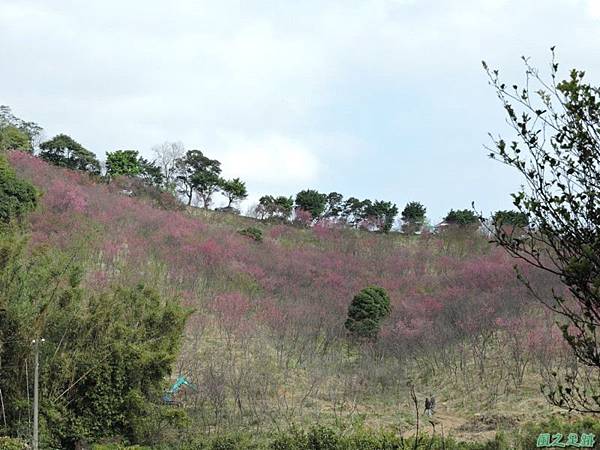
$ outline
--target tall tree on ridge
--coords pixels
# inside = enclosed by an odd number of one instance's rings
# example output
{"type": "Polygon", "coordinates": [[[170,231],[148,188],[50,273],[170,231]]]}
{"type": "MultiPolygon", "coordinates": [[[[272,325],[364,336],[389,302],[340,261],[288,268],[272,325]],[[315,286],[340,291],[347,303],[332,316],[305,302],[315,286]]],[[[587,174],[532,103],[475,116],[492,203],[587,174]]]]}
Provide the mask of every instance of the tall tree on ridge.
{"type": "Polygon", "coordinates": [[[237,202],[245,199],[248,195],[245,183],[238,178],[235,178],[231,180],[223,180],[221,187],[222,192],[228,200],[227,208],[230,208],[234,202],[237,202]]]}
{"type": "Polygon", "coordinates": [[[310,213],[313,220],[317,219],[324,213],[327,203],[327,195],[312,189],[307,189],[297,193],[295,201],[296,207],[301,210],[307,211],[310,213]]]}
{"type": "Polygon", "coordinates": [[[405,207],[401,214],[402,224],[402,232],[409,234],[413,234],[421,230],[425,222],[426,218],[426,209],[424,205],[419,202],[414,201],[408,203],[405,207]]]}
{"type": "Polygon", "coordinates": [[[39,157],[55,165],[75,170],[81,170],[96,174],[100,174],[100,164],[94,153],[86,149],[80,144],[68,135],[60,134],[50,140],[43,142],[40,146],[41,151],[39,157]]]}
{"type": "Polygon", "coordinates": [[[111,179],[119,176],[126,176],[135,177],[142,174],[143,170],[138,151],[134,150],[119,150],[107,153],[107,159],[106,164],[107,174],[111,179]]]}
{"type": "Polygon", "coordinates": [[[202,198],[204,208],[208,208],[212,196],[219,188],[222,183],[220,176],[221,171],[220,162],[207,157],[199,150],[188,150],[185,155],[176,161],[177,175],[177,179],[179,187],[178,191],[187,198],[187,205],[190,206],[195,192],[202,198]]]}

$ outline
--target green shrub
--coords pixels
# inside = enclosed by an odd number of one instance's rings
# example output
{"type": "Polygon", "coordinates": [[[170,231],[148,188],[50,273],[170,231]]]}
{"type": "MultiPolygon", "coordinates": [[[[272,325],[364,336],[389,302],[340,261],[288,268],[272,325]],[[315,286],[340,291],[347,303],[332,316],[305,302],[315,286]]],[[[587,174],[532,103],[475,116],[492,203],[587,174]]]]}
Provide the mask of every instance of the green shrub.
{"type": "Polygon", "coordinates": [[[343,450],[343,446],[341,437],[337,432],[329,428],[320,426],[316,426],[306,431],[294,428],[284,433],[279,434],[270,444],[269,449],[272,450],[343,450]]]}
{"type": "Polygon", "coordinates": [[[337,429],[320,426],[315,426],[306,430],[297,428],[293,428],[270,437],[245,434],[227,434],[215,436],[199,436],[190,443],[180,442],[149,447],[129,446],[114,444],[92,446],[93,450],[416,450],[505,450],[514,449],[525,450],[534,449],[539,430],[547,430],[553,426],[552,430],[569,430],[573,432],[594,432],[600,426],[598,422],[590,421],[583,421],[574,426],[554,421],[549,425],[536,425],[528,427],[522,440],[508,440],[506,434],[498,433],[494,439],[484,443],[455,441],[452,437],[442,439],[440,435],[431,436],[421,433],[415,446],[415,436],[404,438],[393,432],[364,429],[356,430],[347,435],[343,434],[337,429]],[[560,428],[565,425],[566,429],[560,428]]]}
{"type": "Polygon", "coordinates": [[[37,191],[31,183],[18,178],[4,156],[0,155],[0,222],[7,223],[14,219],[18,219],[35,208],[37,203],[37,191]]]}
{"type": "Polygon", "coordinates": [[[306,432],[297,428],[293,428],[287,432],[278,434],[270,444],[269,447],[270,450],[303,450],[308,448],[308,444],[306,432]]]}
{"type": "Polygon", "coordinates": [[[415,446],[415,437],[403,438],[392,432],[365,430],[356,431],[345,437],[339,432],[329,428],[317,426],[307,431],[293,429],[288,432],[279,434],[270,442],[269,450],[411,450],[415,449],[426,450],[507,450],[511,448],[502,436],[486,443],[480,443],[458,442],[451,438],[442,439],[439,435],[434,436],[420,435],[415,446]]]}
{"type": "Polygon", "coordinates": [[[390,313],[390,301],[386,291],[382,288],[374,286],[370,286],[359,292],[353,299],[349,307],[348,314],[348,318],[345,323],[346,329],[355,337],[375,339],[379,332],[382,320],[390,313]]]}
{"type": "Polygon", "coordinates": [[[28,424],[20,409],[27,399],[26,385],[14,382],[22,376],[21,362],[31,347],[31,332],[40,313],[31,299],[36,298],[43,306],[45,344],[39,349],[44,362],[40,375],[40,385],[48,392],[65,392],[61,397],[40,404],[40,435],[45,447],[67,447],[78,441],[104,441],[119,436],[130,442],[143,443],[161,442],[162,436],[157,431],[165,430],[165,425],[176,427],[183,417],[182,411],[156,404],[163,392],[163,381],[170,373],[177,356],[187,315],[176,297],[162,297],[155,291],[142,285],[133,287],[115,286],[98,293],[81,285],[84,272],[67,254],[46,248],[37,249],[33,254],[26,252],[23,238],[0,232],[0,309],[3,315],[0,330],[0,358],[3,363],[0,385],[3,394],[9,433],[16,435],[28,424]],[[87,375],[73,384],[73,373],[87,375]],[[50,291],[46,286],[56,286],[50,291]]]}
{"type": "Polygon", "coordinates": [[[542,433],[549,433],[551,434],[560,433],[564,436],[563,443],[569,433],[575,433],[579,435],[583,433],[591,433],[595,435],[597,441],[600,441],[600,420],[589,417],[573,421],[561,419],[555,417],[549,420],[540,423],[528,424],[522,427],[517,436],[516,448],[523,449],[535,449],[538,436],[542,433]]]}
{"type": "Polygon", "coordinates": [[[255,241],[258,242],[262,242],[263,238],[263,234],[261,230],[255,227],[248,227],[238,231],[239,234],[249,237],[255,241]]]}
{"type": "Polygon", "coordinates": [[[318,426],[320,427],[315,427],[309,430],[307,437],[307,442],[308,444],[307,449],[314,450],[341,450],[342,448],[341,440],[338,434],[329,428],[318,426]]]}
{"type": "Polygon", "coordinates": [[[0,437],[0,450],[24,450],[28,448],[28,444],[20,439],[6,437],[0,437]]]}
{"type": "Polygon", "coordinates": [[[150,450],[150,447],[144,447],[136,445],[134,446],[128,446],[120,444],[113,443],[111,444],[95,444],[91,446],[92,450],[150,450]]]}
{"type": "Polygon", "coordinates": [[[393,433],[384,432],[378,433],[367,431],[362,431],[351,436],[347,439],[345,448],[350,449],[373,450],[395,450],[404,448],[404,440],[393,433]]]}

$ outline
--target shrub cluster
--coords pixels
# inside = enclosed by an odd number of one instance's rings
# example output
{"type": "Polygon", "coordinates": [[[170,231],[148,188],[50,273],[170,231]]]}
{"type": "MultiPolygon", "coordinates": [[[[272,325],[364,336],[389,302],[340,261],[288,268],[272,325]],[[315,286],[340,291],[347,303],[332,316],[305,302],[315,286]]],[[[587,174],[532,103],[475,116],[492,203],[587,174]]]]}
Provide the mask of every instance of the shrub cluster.
{"type": "Polygon", "coordinates": [[[37,203],[37,193],[33,185],[27,181],[18,178],[4,156],[0,155],[0,222],[7,223],[14,219],[18,219],[24,214],[33,210],[37,203]]]}
{"type": "Polygon", "coordinates": [[[263,238],[263,235],[262,230],[255,227],[248,227],[238,231],[239,234],[246,236],[258,242],[262,242],[263,238]]]}
{"type": "Polygon", "coordinates": [[[20,439],[16,438],[4,437],[0,436],[0,450],[24,450],[29,448],[26,442],[20,439]]]}
{"type": "Polygon", "coordinates": [[[320,426],[315,426],[307,430],[293,429],[262,440],[243,434],[222,435],[214,437],[201,438],[188,443],[179,443],[172,446],[146,447],[126,447],[118,445],[95,445],[92,450],[143,450],[148,449],[177,450],[416,450],[502,450],[512,448],[500,434],[496,439],[483,443],[470,443],[457,441],[451,438],[443,439],[439,436],[420,435],[416,441],[414,437],[404,438],[391,432],[364,430],[356,431],[348,435],[331,428],[320,426]]]}

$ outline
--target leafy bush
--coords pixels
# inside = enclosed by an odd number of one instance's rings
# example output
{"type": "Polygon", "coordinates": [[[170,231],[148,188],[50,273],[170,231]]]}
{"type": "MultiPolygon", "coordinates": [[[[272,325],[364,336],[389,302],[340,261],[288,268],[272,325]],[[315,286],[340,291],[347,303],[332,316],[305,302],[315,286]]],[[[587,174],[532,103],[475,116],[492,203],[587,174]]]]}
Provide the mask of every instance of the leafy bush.
{"type": "Polygon", "coordinates": [[[0,450],[24,450],[28,448],[28,444],[20,439],[7,437],[0,437],[0,450]]]}
{"type": "Polygon", "coordinates": [[[476,214],[472,211],[467,209],[461,210],[451,210],[446,216],[444,220],[449,224],[455,225],[463,227],[471,226],[479,223],[479,220],[476,214]]]}
{"type": "Polygon", "coordinates": [[[276,436],[269,444],[269,450],[410,450],[417,449],[440,450],[502,450],[511,448],[506,442],[497,439],[486,443],[472,443],[458,442],[450,438],[443,439],[439,436],[420,435],[417,440],[415,437],[405,438],[401,437],[392,432],[365,430],[356,431],[348,435],[343,434],[330,428],[320,426],[316,426],[307,431],[294,429],[276,436]]]}
{"type": "Polygon", "coordinates": [[[370,338],[376,338],[380,328],[382,319],[389,315],[391,309],[389,297],[384,289],[376,286],[372,286],[364,289],[354,297],[348,311],[348,318],[345,323],[346,329],[353,335],[357,337],[370,338]]]}
{"type": "Polygon", "coordinates": [[[569,433],[575,433],[579,435],[583,433],[591,433],[596,436],[596,440],[600,439],[600,420],[590,417],[574,421],[565,420],[554,417],[553,419],[538,423],[530,423],[521,428],[519,432],[515,443],[516,448],[523,449],[535,449],[538,436],[542,433],[549,433],[551,434],[560,433],[564,436],[563,443],[569,433]]]}
{"type": "Polygon", "coordinates": [[[146,442],[156,436],[148,434],[152,419],[156,423],[177,422],[169,407],[159,407],[154,404],[161,397],[163,380],[169,375],[179,348],[186,315],[176,298],[163,298],[154,291],[141,285],[133,287],[116,286],[103,292],[92,292],[81,287],[83,272],[67,254],[45,249],[26,254],[23,237],[0,232],[0,310],[3,316],[0,331],[0,358],[3,362],[3,375],[0,380],[10,432],[16,433],[26,425],[27,414],[23,414],[27,393],[24,383],[14,383],[25,376],[24,360],[31,355],[31,338],[36,335],[45,337],[45,343],[40,348],[40,358],[43,362],[40,377],[43,401],[40,406],[41,436],[52,446],[71,446],[78,441],[122,436],[132,442],[146,442]]]}
{"type": "Polygon", "coordinates": [[[0,124],[0,151],[14,150],[30,152],[32,151],[31,143],[28,135],[24,132],[13,126],[2,127],[0,124]]]}
{"type": "Polygon", "coordinates": [[[237,439],[227,436],[217,438],[213,441],[211,446],[211,450],[237,450],[239,447],[239,438],[237,439]]]}
{"type": "Polygon", "coordinates": [[[0,155],[0,222],[7,223],[14,219],[17,219],[26,213],[35,209],[37,202],[37,192],[32,184],[18,178],[13,170],[9,165],[5,157],[0,155]]]}
{"type": "Polygon", "coordinates": [[[262,242],[263,238],[263,234],[261,230],[255,227],[248,227],[238,231],[239,233],[240,234],[249,237],[254,240],[258,242],[262,242]]]}

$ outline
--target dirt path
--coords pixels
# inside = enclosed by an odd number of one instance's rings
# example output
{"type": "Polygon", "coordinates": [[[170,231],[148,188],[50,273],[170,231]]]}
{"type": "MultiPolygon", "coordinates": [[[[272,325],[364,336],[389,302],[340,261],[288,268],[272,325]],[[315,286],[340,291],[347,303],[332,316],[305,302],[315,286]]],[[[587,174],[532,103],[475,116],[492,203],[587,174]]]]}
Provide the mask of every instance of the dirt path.
{"type": "MultiPolygon", "coordinates": [[[[431,418],[423,414],[418,418],[420,419],[419,430],[430,435],[447,436],[451,436],[455,439],[481,442],[493,439],[496,433],[496,429],[486,430],[470,430],[465,426],[472,422],[459,415],[453,413],[442,406],[431,418]]],[[[412,429],[402,434],[406,437],[415,435],[416,429],[412,429]]]]}

